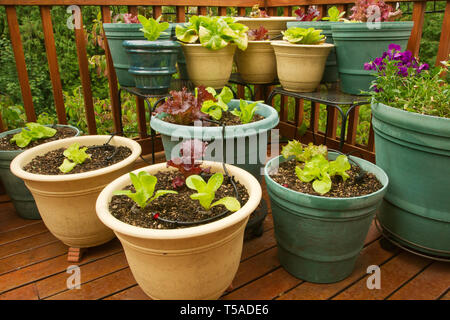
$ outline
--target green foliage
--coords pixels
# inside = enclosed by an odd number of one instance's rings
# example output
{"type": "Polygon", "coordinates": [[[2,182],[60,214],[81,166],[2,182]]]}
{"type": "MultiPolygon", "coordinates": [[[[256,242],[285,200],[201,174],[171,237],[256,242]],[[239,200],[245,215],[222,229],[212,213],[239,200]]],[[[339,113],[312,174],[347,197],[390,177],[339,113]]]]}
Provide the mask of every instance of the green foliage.
{"type": "Polygon", "coordinates": [[[3,125],[6,130],[10,130],[18,128],[24,127],[26,122],[26,117],[24,109],[21,105],[15,105],[9,97],[0,95],[0,109],[1,117],[3,121],[3,125]]]}
{"type": "Polygon", "coordinates": [[[291,140],[283,147],[281,153],[284,158],[288,158],[293,155],[297,161],[304,162],[309,161],[313,157],[317,155],[321,155],[327,158],[327,147],[323,145],[314,145],[310,142],[305,148],[298,140],[291,140]]]}
{"type": "Polygon", "coordinates": [[[86,153],[87,147],[80,149],[80,145],[77,143],[72,143],[63,153],[63,154],[66,158],[63,162],[59,168],[61,172],[66,173],[70,172],[77,164],[83,164],[86,159],[90,159],[91,158],[91,154],[86,153]]]}
{"type": "Polygon", "coordinates": [[[297,44],[309,44],[311,45],[323,43],[325,40],[325,36],[321,34],[322,30],[311,28],[306,28],[308,29],[297,27],[293,27],[286,30],[287,31],[282,31],[283,36],[284,34],[283,40],[289,41],[290,43],[297,44]]]}
{"type": "Polygon", "coordinates": [[[332,6],[332,7],[328,9],[328,17],[323,17],[322,20],[325,21],[329,21],[336,22],[345,20],[343,18],[346,12],[345,11],[341,12],[338,10],[336,6],[332,6]]]}
{"type": "Polygon", "coordinates": [[[26,147],[30,142],[51,137],[52,137],[56,134],[57,130],[49,127],[47,127],[37,123],[30,122],[25,124],[27,128],[22,129],[20,133],[15,134],[10,141],[11,143],[15,142],[17,146],[21,148],[26,147]]]}
{"type": "Polygon", "coordinates": [[[147,19],[147,18],[141,15],[138,15],[138,18],[144,28],[140,29],[144,34],[147,40],[151,41],[155,41],[159,38],[161,33],[166,34],[166,33],[162,32],[169,28],[169,26],[170,26],[168,22],[164,22],[160,23],[161,17],[163,16],[159,16],[156,20],[152,18],[147,19]]]}
{"type": "Polygon", "coordinates": [[[228,103],[234,98],[233,93],[231,89],[225,86],[218,95],[214,89],[210,87],[206,88],[206,92],[207,91],[213,95],[215,100],[207,100],[203,102],[201,110],[202,112],[211,116],[215,120],[220,120],[222,116],[222,111],[228,111],[228,103]]]}
{"type": "Polygon", "coordinates": [[[240,121],[244,124],[248,123],[252,120],[257,109],[258,109],[257,106],[259,103],[263,103],[265,101],[257,101],[250,104],[246,103],[248,102],[240,98],[240,105],[239,110],[237,109],[232,110],[231,113],[237,116],[242,120],[240,121]]]}
{"type": "Polygon", "coordinates": [[[224,205],[227,209],[233,212],[239,210],[241,206],[239,202],[236,198],[232,197],[225,197],[213,203],[212,202],[215,197],[215,192],[219,189],[223,182],[223,174],[219,173],[214,173],[209,179],[207,184],[200,175],[193,175],[189,176],[186,180],[186,186],[191,189],[195,190],[199,193],[192,194],[190,199],[198,200],[201,206],[207,210],[214,206],[220,205],[224,205]]]}
{"type": "Polygon", "coordinates": [[[218,50],[225,47],[230,43],[235,43],[239,49],[244,50],[247,48],[248,38],[247,33],[248,27],[239,23],[236,23],[234,18],[230,17],[192,16],[186,26],[177,25],[176,30],[176,36],[178,40],[188,43],[194,43],[198,42],[208,49],[214,50],[218,50]]]}
{"type": "Polygon", "coordinates": [[[140,208],[144,208],[153,201],[159,197],[166,194],[177,194],[177,191],[169,190],[158,190],[155,194],[155,189],[157,182],[157,178],[144,171],[140,171],[137,175],[131,172],[130,174],[130,178],[134,187],[136,192],[133,192],[129,190],[124,190],[114,191],[112,195],[123,195],[127,196],[133,200],[140,208]]]}

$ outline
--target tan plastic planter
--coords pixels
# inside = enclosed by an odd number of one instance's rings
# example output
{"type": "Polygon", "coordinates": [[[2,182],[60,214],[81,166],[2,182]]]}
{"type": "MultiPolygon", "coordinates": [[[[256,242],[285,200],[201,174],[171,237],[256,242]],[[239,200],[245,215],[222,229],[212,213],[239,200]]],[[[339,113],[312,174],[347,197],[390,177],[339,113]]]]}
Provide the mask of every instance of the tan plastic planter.
{"type": "Polygon", "coordinates": [[[276,60],[274,50],[269,41],[249,41],[247,49],[245,51],[237,50],[235,54],[235,58],[238,70],[243,80],[249,83],[258,84],[273,83],[277,75],[276,64],[276,60]]]}
{"type": "MultiPolygon", "coordinates": [[[[198,226],[179,229],[165,230],[150,229],[133,226],[119,221],[110,214],[108,207],[113,191],[121,189],[127,185],[131,184],[128,174],[117,179],[108,185],[100,194],[97,201],[97,215],[106,226],[112,228],[122,244],[131,270],[137,282],[145,293],[154,299],[180,299],[184,300],[199,299],[218,299],[230,285],[238,269],[242,251],[244,231],[249,216],[259,204],[262,195],[260,184],[250,173],[231,165],[227,165],[228,172],[245,186],[250,196],[248,202],[238,211],[227,217],[214,222],[198,226]]],[[[162,170],[171,170],[175,168],[167,168],[165,162],[133,171],[136,173],[143,170],[153,174],[162,170]]],[[[221,163],[204,161],[205,165],[211,167],[211,172],[223,172],[221,163]]]]}
{"type": "Polygon", "coordinates": [[[280,17],[260,18],[236,17],[236,21],[249,27],[249,29],[258,29],[261,25],[268,30],[269,38],[272,39],[277,36],[281,36],[281,31],[285,31],[287,28],[287,21],[295,21],[297,17],[280,17]]]}
{"type": "Polygon", "coordinates": [[[83,248],[100,245],[114,238],[114,234],[100,222],[95,212],[95,203],[99,193],[106,185],[116,178],[132,170],[135,161],[141,153],[141,146],[133,140],[127,138],[116,136],[111,140],[110,144],[118,146],[126,146],[132,150],[132,154],[124,160],[108,167],[84,173],[60,175],[42,175],[26,172],[22,168],[38,155],[43,155],[47,152],[61,148],[65,148],[75,142],[85,146],[105,144],[111,136],[95,135],[69,138],[43,144],[25,151],[14,159],[11,164],[11,172],[23,180],[33,196],[45,225],[54,236],[70,247],[83,248]]]}
{"type": "Polygon", "coordinates": [[[200,44],[182,44],[182,48],[185,56],[189,78],[196,87],[201,85],[218,89],[222,88],[227,84],[232,72],[233,56],[237,47],[235,44],[229,44],[224,48],[217,50],[211,50],[204,47],[200,44]]]}
{"type": "Polygon", "coordinates": [[[326,61],[331,49],[335,45],[326,43],[315,45],[291,44],[286,41],[271,41],[275,51],[277,66],[277,72],[280,83],[285,90],[297,92],[313,92],[318,86],[322,78],[326,61]]]}

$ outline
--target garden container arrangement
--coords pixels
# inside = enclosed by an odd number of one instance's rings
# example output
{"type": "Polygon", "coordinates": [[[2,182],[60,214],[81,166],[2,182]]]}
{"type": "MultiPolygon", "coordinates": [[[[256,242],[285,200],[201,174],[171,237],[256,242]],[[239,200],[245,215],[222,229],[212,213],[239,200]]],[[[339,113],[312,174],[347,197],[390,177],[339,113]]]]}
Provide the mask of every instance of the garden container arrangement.
{"type": "Polygon", "coordinates": [[[95,213],[95,202],[100,192],[109,182],[133,169],[134,163],[141,152],[141,146],[133,140],[117,136],[109,136],[95,135],[70,138],[46,143],[27,150],[16,157],[11,163],[11,169],[12,173],[23,180],[33,196],[45,225],[54,236],[70,247],[75,248],[85,248],[100,245],[112,239],[115,235],[99,221],[95,213]]]}
{"type": "MultiPolygon", "coordinates": [[[[306,12],[300,8],[295,11],[297,17],[297,21],[290,21],[287,23],[287,27],[313,28],[322,30],[322,33],[325,37],[325,42],[327,43],[334,44],[331,28],[332,24],[341,23],[347,19],[343,18],[345,11],[341,12],[334,6],[328,9],[328,16],[324,17],[319,20],[318,17],[320,13],[315,6],[310,6],[306,12]]],[[[322,77],[321,82],[328,83],[336,82],[338,79],[338,73],[336,51],[335,47],[333,47],[330,52],[326,61],[325,69],[322,77]]]]}
{"type": "Polygon", "coordinates": [[[185,58],[189,79],[197,86],[201,85],[218,89],[222,88],[227,84],[231,74],[233,63],[233,57],[237,47],[240,51],[247,49],[247,27],[241,24],[236,22],[234,18],[229,17],[192,16],[186,26],[176,25],[176,37],[181,43],[185,58]]]}
{"type": "Polygon", "coordinates": [[[271,205],[280,263],[291,274],[301,279],[316,283],[330,283],[339,281],[350,275],[368,232],[371,223],[388,185],[388,178],[382,169],[371,163],[359,158],[328,151],[326,146],[304,145],[294,139],[282,148],[282,155],[269,161],[265,168],[265,177],[271,205]]]}
{"type": "Polygon", "coordinates": [[[168,22],[164,22],[160,23],[161,16],[156,20],[152,18],[148,19],[140,15],[138,17],[143,26],[142,30],[148,41],[144,40],[127,40],[122,43],[129,57],[130,67],[128,72],[133,75],[135,82],[135,87],[145,94],[156,95],[162,95],[167,93],[171,83],[172,75],[177,72],[176,67],[176,63],[180,48],[180,44],[174,41],[168,40],[159,40],[160,34],[170,26],[168,22]]]}
{"type": "Polygon", "coordinates": [[[317,30],[313,28],[306,29],[297,27],[293,27],[283,32],[284,37],[282,41],[271,41],[275,51],[278,77],[283,89],[296,92],[313,92],[319,85],[323,75],[327,58],[331,50],[334,46],[333,44],[325,43],[325,36],[321,34],[322,29],[317,30]]]}
{"type": "Polygon", "coordinates": [[[175,158],[167,163],[152,165],[125,175],[111,182],[100,194],[97,201],[97,213],[100,220],[107,226],[113,230],[123,245],[127,260],[134,277],[143,291],[153,299],[179,299],[186,300],[219,298],[230,285],[238,269],[242,251],[244,231],[248,218],[258,205],[262,194],[260,184],[251,174],[237,167],[209,161],[198,162],[205,150],[205,144],[198,140],[186,140],[182,147],[181,158],[175,158]]]}
{"type": "Polygon", "coordinates": [[[269,39],[268,30],[261,26],[257,29],[252,29],[248,31],[248,45],[246,51],[237,50],[235,54],[235,59],[238,71],[241,77],[246,83],[259,84],[273,83],[277,77],[275,53],[269,39]]]}
{"type": "Polygon", "coordinates": [[[385,53],[365,65],[366,69],[375,72],[377,76],[372,85],[372,123],[375,135],[376,163],[386,171],[390,179],[390,184],[379,212],[378,219],[383,229],[396,243],[427,255],[450,258],[450,200],[449,196],[450,184],[450,90],[448,78],[440,77],[441,73],[448,70],[449,62],[444,62],[444,67],[430,70],[428,64],[420,64],[409,51],[402,51],[400,46],[391,44],[385,53]]]}
{"type": "Polygon", "coordinates": [[[17,213],[23,218],[28,219],[41,219],[33,197],[21,179],[18,178],[11,173],[10,166],[11,161],[25,150],[44,143],[68,137],[78,136],[79,130],[72,126],[65,125],[45,126],[35,123],[27,123],[25,128],[15,129],[0,133],[0,176],[6,191],[13,203],[17,213]]]}
{"type": "Polygon", "coordinates": [[[396,43],[405,49],[410,36],[413,25],[413,21],[393,21],[401,15],[401,10],[394,11],[391,5],[387,4],[382,0],[358,0],[352,10],[351,23],[340,23],[332,24],[332,35],[336,48],[338,63],[339,76],[341,81],[341,87],[342,91],[352,94],[359,94],[363,91],[367,91],[373,78],[370,71],[364,70],[362,66],[367,62],[381,55],[387,46],[392,43],[396,43]],[[373,16],[377,13],[372,11],[373,6],[379,10],[379,18],[374,20],[373,16]]]}

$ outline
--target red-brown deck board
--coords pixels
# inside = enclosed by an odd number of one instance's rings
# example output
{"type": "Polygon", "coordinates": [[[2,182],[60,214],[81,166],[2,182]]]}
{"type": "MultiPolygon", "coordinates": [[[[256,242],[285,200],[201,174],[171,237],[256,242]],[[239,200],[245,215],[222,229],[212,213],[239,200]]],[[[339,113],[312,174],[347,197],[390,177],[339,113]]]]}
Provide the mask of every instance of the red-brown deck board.
{"type": "MultiPolygon", "coordinates": [[[[279,299],[290,300],[323,299],[450,299],[450,264],[426,259],[396,248],[386,249],[381,246],[381,236],[373,224],[370,230],[365,245],[358,259],[353,273],[346,279],[334,284],[313,284],[294,277],[282,268],[277,257],[277,250],[271,213],[264,222],[264,232],[262,236],[245,242],[240,266],[233,282],[233,288],[225,293],[221,299],[279,299]],[[368,290],[366,283],[368,278],[367,267],[371,265],[379,265],[381,270],[381,289],[368,290]]],[[[68,290],[66,282],[69,275],[66,271],[68,266],[73,264],[66,261],[67,247],[49,233],[42,221],[24,220],[16,215],[10,202],[2,202],[0,206],[0,300],[19,299],[29,300],[44,299],[106,299],[110,300],[123,299],[149,299],[137,285],[131,273],[121,246],[117,239],[98,247],[89,249],[79,264],[81,271],[81,289],[68,290]]]]}

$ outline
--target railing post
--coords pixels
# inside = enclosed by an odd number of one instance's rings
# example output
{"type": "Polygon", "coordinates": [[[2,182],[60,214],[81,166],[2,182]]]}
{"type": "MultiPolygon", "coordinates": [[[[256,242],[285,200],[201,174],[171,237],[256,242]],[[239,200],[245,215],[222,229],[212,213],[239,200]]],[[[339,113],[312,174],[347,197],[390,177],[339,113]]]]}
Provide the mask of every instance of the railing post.
{"type": "Polygon", "coordinates": [[[436,64],[436,65],[440,65],[440,61],[445,61],[449,59],[450,49],[450,1],[448,0],[447,0],[446,7],[443,20],[440,41],[437,55],[436,64]]]}
{"type": "Polygon", "coordinates": [[[407,50],[411,51],[414,56],[418,56],[419,52],[420,44],[422,33],[424,18],[425,11],[427,2],[422,1],[414,2],[412,17],[414,24],[408,43],[407,50]]]}

